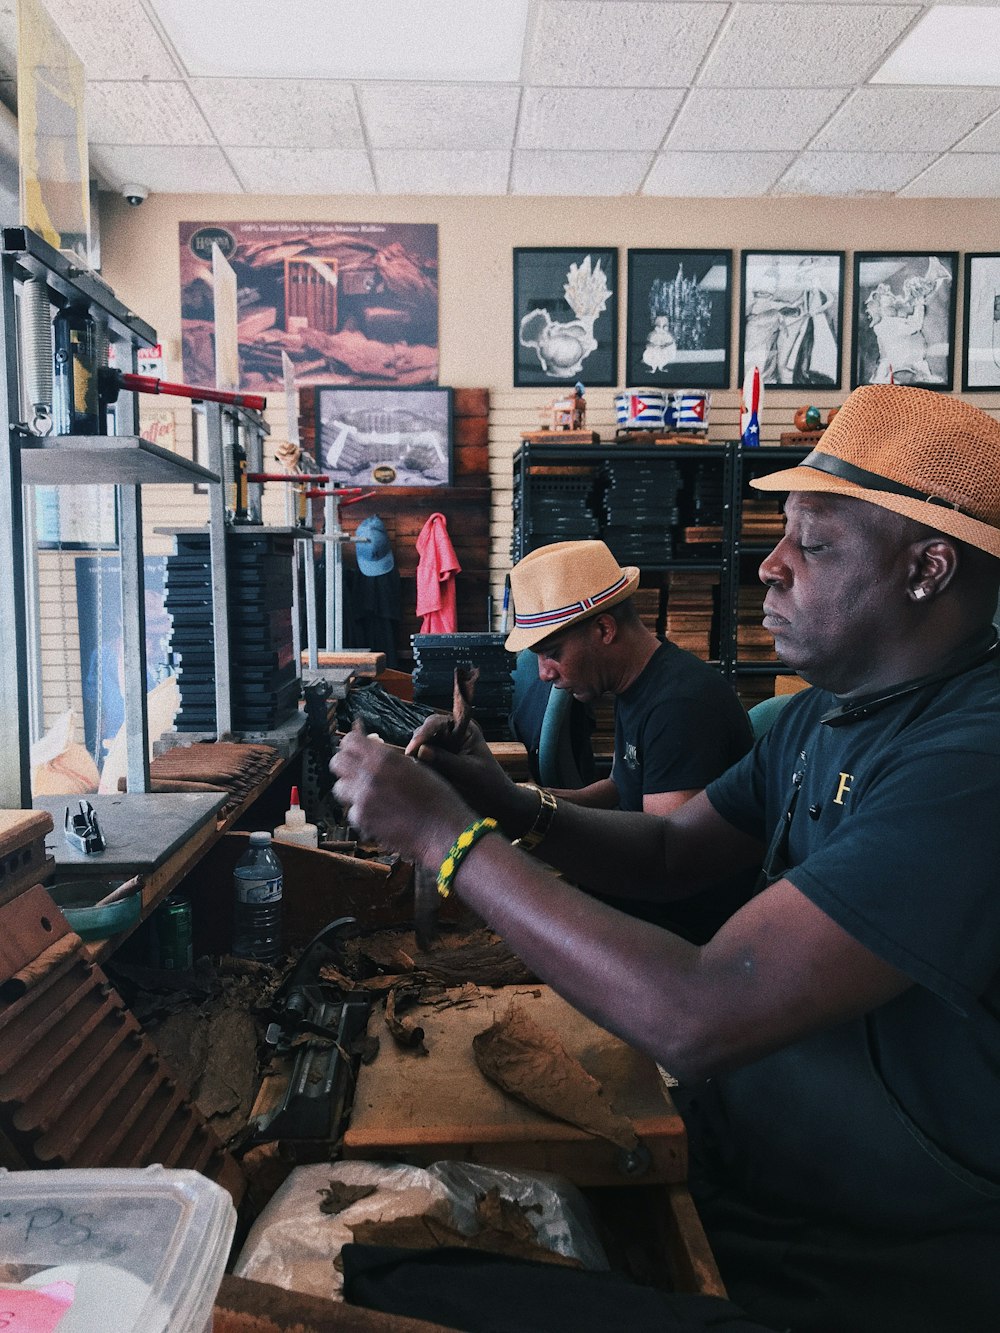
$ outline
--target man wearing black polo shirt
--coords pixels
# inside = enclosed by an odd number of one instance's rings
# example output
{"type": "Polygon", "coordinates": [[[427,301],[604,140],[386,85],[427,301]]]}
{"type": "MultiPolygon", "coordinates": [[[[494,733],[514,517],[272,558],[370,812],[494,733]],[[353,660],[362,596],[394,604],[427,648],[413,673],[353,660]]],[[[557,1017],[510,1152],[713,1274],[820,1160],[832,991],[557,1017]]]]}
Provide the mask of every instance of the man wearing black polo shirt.
{"type": "Polygon", "coordinates": [[[993,1333],[1000,1302],[1000,1004],[1000,676],[993,619],[1000,582],[1000,423],[961,401],[902,385],[856,389],[802,466],[758,480],[759,488],[787,492],[785,536],[762,564],[764,619],[782,659],[816,687],[796,697],[746,759],[667,819],[548,805],[499,776],[477,736],[458,757],[415,739],[420,765],[352,735],[336,757],[337,793],[359,825],[434,868],[471,825],[445,880],[547,981],[590,1017],[647,1051],[676,1076],[692,1149],[691,1185],[731,1295],[762,1322],[798,1333],[993,1333]],[[661,899],[686,895],[717,874],[763,862],[761,888],[701,947],[608,908],[548,875],[474,815],[485,812],[572,880],[661,899]]]}

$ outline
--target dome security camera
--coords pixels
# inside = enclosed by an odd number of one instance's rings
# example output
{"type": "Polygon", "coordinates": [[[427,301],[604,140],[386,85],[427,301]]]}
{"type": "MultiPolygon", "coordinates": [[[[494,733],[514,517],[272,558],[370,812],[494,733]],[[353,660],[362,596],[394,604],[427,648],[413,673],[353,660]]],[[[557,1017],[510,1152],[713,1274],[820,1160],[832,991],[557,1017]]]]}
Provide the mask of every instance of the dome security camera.
{"type": "Polygon", "coordinates": [[[131,207],[139,207],[147,198],[149,192],[147,186],[136,184],[127,184],[122,189],[121,194],[131,207]]]}

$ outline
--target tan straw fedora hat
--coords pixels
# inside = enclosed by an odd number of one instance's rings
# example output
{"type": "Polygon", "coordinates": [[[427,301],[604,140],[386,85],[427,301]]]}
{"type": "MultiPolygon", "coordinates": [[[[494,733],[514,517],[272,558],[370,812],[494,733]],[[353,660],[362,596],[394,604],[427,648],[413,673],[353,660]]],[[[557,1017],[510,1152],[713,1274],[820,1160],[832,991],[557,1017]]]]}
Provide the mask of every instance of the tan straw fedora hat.
{"type": "Polygon", "coordinates": [[[582,540],[550,544],[531,552],[511,569],[510,582],[514,614],[514,627],[504,643],[508,651],[517,652],[534,646],[543,640],[632,596],[639,584],[639,568],[621,567],[605,543],[598,540],[582,540]]]}
{"type": "Polygon", "coordinates": [[[964,401],[932,391],[901,385],[866,385],[853,390],[814,450],[797,466],[750,481],[757,490],[829,492],[852,496],[911,518],[1000,558],[1000,423],[964,401]]]}

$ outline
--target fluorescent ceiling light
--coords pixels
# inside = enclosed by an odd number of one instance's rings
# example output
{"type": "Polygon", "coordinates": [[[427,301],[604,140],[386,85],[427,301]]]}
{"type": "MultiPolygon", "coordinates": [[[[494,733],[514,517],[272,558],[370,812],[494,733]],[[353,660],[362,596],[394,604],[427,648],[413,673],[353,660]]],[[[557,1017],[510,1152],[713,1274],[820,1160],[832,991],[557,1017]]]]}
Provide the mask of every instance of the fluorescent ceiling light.
{"type": "Polygon", "coordinates": [[[529,0],[507,0],[502,4],[481,5],[467,0],[279,0],[152,0],[165,31],[192,77],[324,78],[333,80],[510,81],[519,80],[529,0]]]}
{"type": "Polygon", "coordinates": [[[1000,86],[1000,9],[976,6],[938,5],[931,8],[893,52],[870,81],[874,84],[1000,86]]]}

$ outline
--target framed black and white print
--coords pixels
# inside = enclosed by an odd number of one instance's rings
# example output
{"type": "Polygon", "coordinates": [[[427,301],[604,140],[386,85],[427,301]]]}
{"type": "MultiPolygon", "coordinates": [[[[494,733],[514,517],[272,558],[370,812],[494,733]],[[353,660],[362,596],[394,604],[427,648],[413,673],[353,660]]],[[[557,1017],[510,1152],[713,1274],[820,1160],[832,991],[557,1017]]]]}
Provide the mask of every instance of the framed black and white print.
{"type": "Polygon", "coordinates": [[[1000,253],[970,253],[965,255],[964,338],[962,388],[967,391],[1000,389],[1000,253]]]}
{"type": "Polygon", "coordinates": [[[336,486],[355,487],[442,487],[451,485],[453,468],[453,395],[451,387],[389,387],[318,386],[316,390],[316,462],[336,486]]]}
{"type": "Polygon", "coordinates": [[[604,248],[564,248],[515,248],[513,283],[514,311],[513,346],[514,385],[519,387],[575,384],[581,381],[585,386],[612,387],[617,386],[617,250],[604,248]]]}
{"type": "Polygon", "coordinates": [[[953,341],[958,256],[956,252],[856,252],[854,262],[852,386],[892,382],[931,389],[950,390],[953,379],[953,341]]]}
{"type": "Polygon", "coordinates": [[[760,368],[762,386],[777,388],[839,388],[841,383],[844,253],[821,251],[744,251],[741,259],[740,384],[751,366],[760,368]]]}
{"type": "Polygon", "coordinates": [[[727,388],[730,381],[731,251],[634,249],[628,251],[626,379],[627,385],[664,385],[705,388],[727,388]]]}

